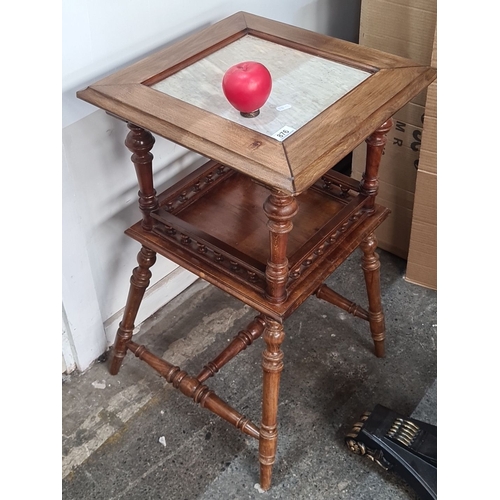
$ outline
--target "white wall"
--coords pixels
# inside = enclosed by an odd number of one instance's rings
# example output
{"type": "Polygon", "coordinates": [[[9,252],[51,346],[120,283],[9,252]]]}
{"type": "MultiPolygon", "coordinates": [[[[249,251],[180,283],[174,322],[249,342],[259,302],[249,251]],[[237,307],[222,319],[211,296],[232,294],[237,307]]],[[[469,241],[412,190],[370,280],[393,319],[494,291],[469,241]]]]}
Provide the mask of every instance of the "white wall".
{"type": "MultiPolygon", "coordinates": [[[[63,208],[62,234],[63,240],[63,355],[67,366],[83,371],[112,343],[126,298],[131,271],[135,266],[139,244],[124,235],[122,231],[141,218],[137,203],[137,183],[129,152],[123,144],[127,131],[126,125],[74,96],[76,91],[159,48],[241,10],[320,32],[355,41],[358,29],[360,0],[350,2],[321,0],[228,1],[218,0],[66,0],[62,3],[63,37],[62,130],[63,208]]],[[[153,277],[139,314],[138,324],[192,283],[197,277],[160,257],[152,269],[153,277]]],[[[156,188],[160,191],[203,162],[203,158],[157,136],[153,151],[156,188]]]]}

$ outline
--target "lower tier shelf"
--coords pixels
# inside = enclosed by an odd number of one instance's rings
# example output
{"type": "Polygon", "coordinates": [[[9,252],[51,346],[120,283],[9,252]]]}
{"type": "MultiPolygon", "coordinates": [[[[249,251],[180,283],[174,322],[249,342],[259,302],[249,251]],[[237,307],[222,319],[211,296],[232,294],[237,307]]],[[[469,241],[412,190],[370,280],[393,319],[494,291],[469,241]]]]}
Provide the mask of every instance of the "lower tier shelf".
{"type": "Polygon", "coordinates": [[[265,297],[265,271],[269,249],[269,235],[266,216],[262,207],[269,194],[269,190],[245,176],[215,162],[211,161],[159,196],[159,208],[152,214],[154,221],[153,231],[145,231],[140,221],[126,231],[130,237],[239,299],[258,311],[279,320],[285,319],[310,295],[314,293],[329,275],[358,247],[362,240],[376,229],[391,211],[376,204],[374,212],[368,213],[365,208],[366,197],[358,193],[358,183],[341,174],[329,173],[306,192],[297,197],[299,211],[293,220],[293,228],[288,237],[288,255],[290,275],[287,285],[288,297],[282,304],[272,304],[265,297]]]}

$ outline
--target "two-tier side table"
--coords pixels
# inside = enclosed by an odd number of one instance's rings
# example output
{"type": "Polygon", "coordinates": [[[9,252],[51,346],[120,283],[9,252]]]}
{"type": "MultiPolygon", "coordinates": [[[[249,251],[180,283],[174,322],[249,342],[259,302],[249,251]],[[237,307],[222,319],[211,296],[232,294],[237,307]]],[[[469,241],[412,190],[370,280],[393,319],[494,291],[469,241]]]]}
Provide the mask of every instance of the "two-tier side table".
{"type": "Polygon", "coordinates": [[[270,487],[272,467],[276,457],[278,392],[283,360],[284,321],[312,294],[368,321],[377,356],[384,356],[384,317],[381,304],[379,263],[374,232],[390,212],[376,203],[378,169],[392,115],[436,78],[435,70],[405,59],[250,14],[239,12],[78,92],[77,96],[127,123],[130,130],[125,141],[137,173],[142,219],[125,232],[141,244],[137,267],[133,270],[129,293],[110,361],[110,372],[116,375],[128,350],[147,363],[184,394],[259,441],[260,483],[265,491],[270,487]],[[163,255],[255,309],[256,317],[214,360],[208,361],[197,375],[189,374],[154,354],[132,340],[135,318],[148,283],[157,254],[163,255]],[[205,385],[206,381],[262,334],[265,344],[263,355],[262,419],[259,426],[234,409],[205,385]],[[274,79],[271,95],[257,117],[244,117],[229,104],[222,93],[221,81],[225,71],[236,63],[253,60],[265,64],[274,79]],[[154,133],[207,157],[207,163],[159,195],[154,189],[152,169],[154,133]],[[363,252],[361,262],[367,290],[368,309],[362,308],[323,284],[327,277],[359,246],[363,252]],[[331,169],[365,139],[367,144],[366,170],[360,182],[331,169]]]}

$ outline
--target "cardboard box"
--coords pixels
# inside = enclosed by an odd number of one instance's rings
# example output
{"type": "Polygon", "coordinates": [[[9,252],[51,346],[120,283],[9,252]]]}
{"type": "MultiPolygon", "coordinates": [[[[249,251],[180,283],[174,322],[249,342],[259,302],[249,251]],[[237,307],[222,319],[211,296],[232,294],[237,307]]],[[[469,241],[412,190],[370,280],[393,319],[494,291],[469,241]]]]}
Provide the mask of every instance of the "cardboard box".
{"type": "Polygon", "coordinates": [[[409,282],[437,290],[437,221],[437,175],[423,171],[418,171],[415,195],[415,204],[413,212],[409,253],[405,278],[409,282]]]}
{"type": "MultiPolygon", "coordinates": [[[[425,119],[423,129],[421,150],[416,185],[411,234],[406,273],[405,277],[407,281],[437,290],[437,80],[428,87],[425,119]]],[[[431,65],[437,68],[437,42],[435,36],[431,65]]]]}
{"type": "MultiPolygon", "coordinates": [[[[408,259],[415,197],[415,189],[421,153],[423,126],[427,91],[423,91],[393,116],[394,126],[389,134],[379,172],[380,187],[377,201],[392,210],[390,217],[376,231],[379,247],[404,259],[408,259]]],[[[362,0],[361,9],[359,44],[412,59],[421,64],[429,65],[432,59],[436,20],[437,0],[402,0],[397,3],[386,0],[362,0]]],[[[366,144],[364,142],[353,151],[352,177],[360,179],[365,167],[366,144]]]]}
{"type": "MultiPolygon", "coordinates": [[[[392,0],[362,0],[361,7],[359,44],[411,59],[426,66],[430,63],[432,55],[434,35],[436,26],[437,0],[400,0],[396,3],[392,0]]],[[[423,91],[411,101],[425,107],[426,92],[423,91]]]]}

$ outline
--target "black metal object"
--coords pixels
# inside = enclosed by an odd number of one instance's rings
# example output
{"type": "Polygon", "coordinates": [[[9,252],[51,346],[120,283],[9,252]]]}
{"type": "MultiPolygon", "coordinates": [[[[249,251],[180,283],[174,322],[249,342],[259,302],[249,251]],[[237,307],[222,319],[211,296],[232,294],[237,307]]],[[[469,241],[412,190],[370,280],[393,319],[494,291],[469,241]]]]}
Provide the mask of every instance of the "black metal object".
{"type": "Polygon", "coordinates": [[[395,472],[413,488],[418,496],[423,500],[437,500],[437,426],[432,425],[412,418],[405,417],[381,405],[377,405],[373,411],[365,413],[345,438],[346,443],[350,450],[356,454],[366,456],[387,470],[395,472]]]}

